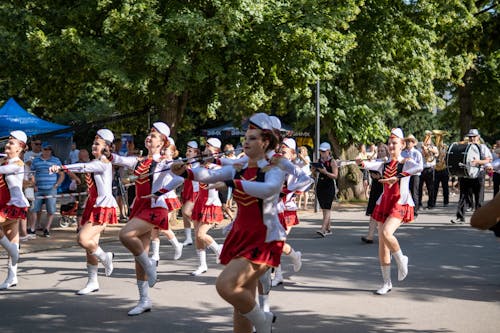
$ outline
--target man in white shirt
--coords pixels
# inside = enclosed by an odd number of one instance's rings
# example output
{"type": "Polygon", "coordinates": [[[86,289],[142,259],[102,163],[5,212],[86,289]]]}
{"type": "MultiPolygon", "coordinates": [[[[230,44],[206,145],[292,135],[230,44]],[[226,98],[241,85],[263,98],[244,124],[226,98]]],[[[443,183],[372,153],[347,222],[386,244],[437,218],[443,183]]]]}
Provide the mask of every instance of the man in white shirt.
{"type": "MultiPolygon", "coordinates": [[[[421,169],[423,168],[423,158],[421,153],[415,147],[418,142],[416,138],[411,134],[405,139],[406,144],[406,148],[400,153],[403,158],[412,159],[418,163],[421,169]]],[[[419,204],[419,193],[420,173],[411,176],[409,185],[413,201],[415,205],[414,212],[415,218],[418,214],[419,204]]]]}
{"type": "Polygon", "coordinates": [[[78,162],[79,158],[79,151],[76,147],[76,143],[74,141],[71,146],[71,150],[69,154],[70,163],[73,164],[78,162]]]}

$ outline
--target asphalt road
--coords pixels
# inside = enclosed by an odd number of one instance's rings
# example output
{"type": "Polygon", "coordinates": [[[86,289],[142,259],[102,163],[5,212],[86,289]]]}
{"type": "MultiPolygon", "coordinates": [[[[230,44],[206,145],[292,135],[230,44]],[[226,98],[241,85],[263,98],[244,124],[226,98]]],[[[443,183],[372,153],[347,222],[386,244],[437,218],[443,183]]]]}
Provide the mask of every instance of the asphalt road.
{"type": "MultiPolygon", "coordinates": [[[[368,219],[364,214],[364,207],[343,205],[334,208],[333,219],[334,235],[319,239],[315,232],[319,228],[321,214],[308,211],[300,211],[301,223],[290,234],[289,243],[304,254],[301,272],[293,273],[289,258],[282,259],[286,282],[271,292],[271,309],[278,317],[272,332],[498,332],[500,324],[500,242],[491,233],[472,229],[467,224],[455,225],[448,222],[454,215],[454,201],[450,206],[422,212],[416,222],[401,227],[396,234],[404,251],[409,257],[409,274],[405,281],[398,282],[396,266],[393,262],[393,291],[383,297],[372,294],[381,283],[376,244],[361,244],[360,237],[366,233],[368,219]]],[[[126,312],[136,304],[138,297],[131,256],[116,239],[116,226],[104,235],[102,246],[106,251],[115,251],[115,269],[112,277],[105,277],[102,267],[99,272],[100,291],[86,296],[75,296],[75,291],[83,287],[86,281],[84,252],[72,242],[75,236],[71,229],[54,230],[52,239],[40,239],[23,243],[23,252],[19,266],[19,285],[0,293],[0,332],[200,332],[230,332],[232,328],[232,309],[216,293],[214,282],[222,267],[216,264],[214,254],[208,253],[208,273],[194,278],[188,274],[198,266],[194,246],[186,247],[181,260],[172,261],[173,251],[166,238],[162,238],[161,259],[158,270],[160,280],[150,292],[154,306],[152,312],[135,317],[128,317],[126,312]]],[[[5,252],[1,251],[0,280],[6,276],[5,252]]],[[[216,228],[210,232],[220,242],[224,241],[221,230],[216,228]]]]}

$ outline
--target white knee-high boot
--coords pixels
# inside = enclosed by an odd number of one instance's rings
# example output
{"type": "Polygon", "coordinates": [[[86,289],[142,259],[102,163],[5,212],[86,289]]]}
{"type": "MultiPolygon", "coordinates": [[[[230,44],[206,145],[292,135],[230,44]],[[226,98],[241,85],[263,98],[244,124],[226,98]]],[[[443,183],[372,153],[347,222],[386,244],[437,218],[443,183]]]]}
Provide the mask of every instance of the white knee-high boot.
{"type": "Polygon", "coordinates": [[[149,287],[153,287],[156,283],[157,279],[156,262],[152,259],[149,258],[147,253],[145,250],[143,253],[138,256],[135,256],[135,258],[139,263],[142,267],[146,273],[148,279],[148,283],[149,287]]]}
{"type": "Polygon", "coordinates": [[[114,253],[112,252],[104,252],[101,247],[98,246],[97,250],[91,255],[93,255],[104,265],[105,271],[105,275],[109,277],[112,273],[113,269],[113,261],[114,253]]]}
{"type": "Polygon", "coordinates": [[[9,260],[8,267],[8,272],[7,276],[5,280],[1,285],[0,283],[0,290],[4,290],[17,285],[18,284],[17,273],[17,264],[13,266],[9,260]]]}
{"type": "Polygon", "coordinates": [[[98,267],[97,265],[93,265],[87,264],[88,280],[86,286],[82,289],[76,292],[77,295],[85,295],[99,290],[99,286],[97,277],[98,271],[98,267]]]}
{"type": "Polygon", "coordinates": [[[139,301],[136,307],[135,307],[127,313],[129,316],[133,316],[141,314],[145,312],[147,312],[151,311],[152,307],[152,302],[150,298],[149,297],[149,290],[148,281],[137,280],[137,284],[139,293],[139,301]]]}
{"type": "Polygon", "coordinates": [[[392,253],[393,256],[397,264],[398,268],[398,280],[401,281],[405,279],[408,273],[408,257],[404,255],[403,254],[401,249],[396,252],[392,253]]]}
{"type": "Polygon", "coordinates": [[[16,266],[19,258],[19,244],[14,243],[10,242],[8,238],[4,235],[0,240],[0,245],[5,248],[11,260],[12,265],[16,266]]]}
{"type": "Polygon", "coordinates": [[[283,278],[281,267],[281,265],[279,265],[279,266],[275,268],[275,276],[273,280],[272,281],[272,286],[275,287],[281,284],[283,284],[284,279],[283,278]]]}
{"type": "Polygon", "coordinates": [[[191,275],[196,276],[200,275],[206,272],[208,268],[207,266],[206,259],[206,251],[203,249],[198,249],[197,252],[200,264],[198,268],[196,270],[191,273],[191,275]]]}
{"type": "Polygon", "coordinates": [[[160,259],[159,253],[160,247],[160,239],[156,239],[158,240],[152,240],[151,242],[151,246],[152,254],[151,259],[155,260],[157,263],[160,259]]]}
{"type": "Polygon", "coordinates": [[[260,306],[256,304],[254,308],[249,312],[242,315],[248,319],[253,325],[258,333],[270,333],[272,329],[272,324],[274,320],[274,315],[270,312],[265,312],[258,307],[260,306]]]}
{"type": "Polygon", "coordinates": [[[169,239],[169,241],[174,249],[174,260],[178,260],[182,255],[183,247],[184,245],[178,241],[179,240],[175,237],[171,239],[169,239]]]}
{"type": "Polygon", "coordinates": [[[383,279],[383,283],[382,287],[375,292],[376,294],[381,295],[387,294],[392,289],[391,274],[391,266],[389,265],[381,265],[381,271],[383,279]]]}

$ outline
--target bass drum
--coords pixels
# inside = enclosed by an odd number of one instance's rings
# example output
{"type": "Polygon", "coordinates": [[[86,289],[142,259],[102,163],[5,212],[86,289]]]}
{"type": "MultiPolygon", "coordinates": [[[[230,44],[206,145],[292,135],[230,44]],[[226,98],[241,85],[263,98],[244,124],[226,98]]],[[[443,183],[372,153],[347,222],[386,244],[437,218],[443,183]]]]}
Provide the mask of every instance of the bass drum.
{"type": "Polygon", "coordinates": [[[456,142],[451,144],[446,155],[446,162],[449,174],[456,177],[477,178],[479,174],[480,167],[472,166],[471,161],[480,159],[480,150],[478,144],[458,143],[456,142]]]}

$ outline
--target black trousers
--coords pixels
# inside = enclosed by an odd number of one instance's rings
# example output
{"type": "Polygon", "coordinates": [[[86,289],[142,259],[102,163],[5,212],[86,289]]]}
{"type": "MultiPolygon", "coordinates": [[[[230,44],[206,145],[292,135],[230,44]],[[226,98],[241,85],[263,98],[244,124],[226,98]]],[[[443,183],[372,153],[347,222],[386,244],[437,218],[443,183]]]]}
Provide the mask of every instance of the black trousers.
{"type": "Polygon", "coordinates": [[[414,210],[416,215],[418,215],[417,212],[419,208],[419,199],[418,201],[419,195],[419,190],[420,176],[418,175],[414,175],[410,177],[409,187],[413,201],[414,201],[415,206],[414,210]]]}
{"type": "Polygon", "coordinates": [[[435,206],[437,201],[437,197],[439,190],[440,185],[441,185],[443,194],[443,204],[448,206],[449,202],[449,175],[447,169],[443,169],[445,170],[435,171],[434,176],[434,187],[432,203],[432,207],[434,207],[435,206]]]}
{"type": "Polygon", "coordinates": [[[423,204],[422,202],[423,188],[424,183],[427,189],[429,199],[428,202],[427,207],[431,207],[430,208],[434,207],[433,203],[432,202],[434,194],[434,170],[433,166],[428,168],[424,168],[420,176],[420,180],[418,192],[418,197],[419,207],[424,205],[423,204]]]}
{"type": "Polygon", "coordinates": [[[494,198],[499,191],[500,187],[500,173],[495,172],[493,175],[493,188],[494,198]]]}
{"type": "Polygon", "coordinates": [[[456,217],[461,220],[465,220],[465,212],[466,206],[471,207],[472,205],[471,199],[472,195],[472,179],[468,178],[460,177],[458,178],[459,184],[459,188],[460,192],[458,204],[456,213],[456,217]]]}

